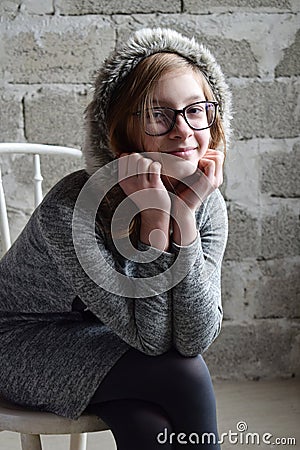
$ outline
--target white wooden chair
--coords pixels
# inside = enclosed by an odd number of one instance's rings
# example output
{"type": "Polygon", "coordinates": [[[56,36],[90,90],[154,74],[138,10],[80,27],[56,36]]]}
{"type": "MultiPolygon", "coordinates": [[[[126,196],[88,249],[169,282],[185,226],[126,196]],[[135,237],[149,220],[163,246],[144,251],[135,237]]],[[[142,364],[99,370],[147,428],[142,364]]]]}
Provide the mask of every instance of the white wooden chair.
{"type": "MultiPolygon", "coordinates": [[[[40,435],[63,434],[71,434],[70,450],[86,450],[87,436],[87,432],[95,432],[109,430],[107,426],[101,419],[94,415],[84,414],[77,420],[73,420],[64,418],[51,413],[39,412],[18,406],[6,401],[2,398],[0,392],[0,431],[10,431],[20,433],[22,450],[42,450],[41,440],[40,435]]],[[[43,178],[41,174],[39,155],[65,155],[80,158],[82,154],[80,150],[72,148],[48,145],[23,143],[0,143],[0,154],[32,154],[33,158],[34,174],[33,178],[34,188],[34,196],[35,208],[42,201],[42,182],[43,178]]],[[[1,236],[5,252],[11,247],[11,240],[5,199],[1,176],[1,166],[0,169],[0,228],[1,236]]]]}

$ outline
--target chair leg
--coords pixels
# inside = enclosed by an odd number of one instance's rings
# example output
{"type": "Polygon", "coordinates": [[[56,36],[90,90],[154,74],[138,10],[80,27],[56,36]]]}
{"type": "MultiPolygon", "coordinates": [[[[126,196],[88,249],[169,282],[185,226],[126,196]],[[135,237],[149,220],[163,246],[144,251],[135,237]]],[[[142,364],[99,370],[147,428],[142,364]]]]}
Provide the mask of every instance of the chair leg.
{"type": "Polygon", "coordinates": [[[82,433],[80,434],[71,434],[70,445],[70,450],[86,450],[87,442],[87,433],[82,433]]]}
{"type": "Polygon", "coordinates": [[[22,450],[42,450],[40,435],[21,434],[21,444],[22,450]]]}

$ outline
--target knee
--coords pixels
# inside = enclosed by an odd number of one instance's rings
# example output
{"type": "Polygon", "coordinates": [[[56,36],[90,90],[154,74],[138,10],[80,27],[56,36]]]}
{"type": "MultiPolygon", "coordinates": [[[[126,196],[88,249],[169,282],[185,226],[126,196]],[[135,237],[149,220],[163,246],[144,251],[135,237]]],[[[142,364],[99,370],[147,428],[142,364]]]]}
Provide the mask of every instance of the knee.
{"type": "Polygon", "coordinates": [[[210,374],[206,364],[202,356],[198,355],[193,357],[184,357],[176,350],[172,350],[161,356],[163,359],[163,365],[160,361],[162,371],[165,376],[165,380],[166,386],[177,392],[184,391],[183,393],[191,393],[197,390],[198,392],[203,389],[207,390],[212,388],[212,384],[210,374]]]}

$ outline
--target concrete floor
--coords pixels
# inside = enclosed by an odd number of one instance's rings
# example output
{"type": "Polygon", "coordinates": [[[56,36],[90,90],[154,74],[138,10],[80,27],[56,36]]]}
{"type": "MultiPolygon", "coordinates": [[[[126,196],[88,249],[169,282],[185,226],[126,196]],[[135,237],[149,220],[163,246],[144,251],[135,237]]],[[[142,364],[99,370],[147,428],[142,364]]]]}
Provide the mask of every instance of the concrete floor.
{"type": "MultiPolygon", "coordinates": [[[[214,383],[217,401],[219,428],[219,434],[227,433],[221,450],[266,449],[286,449],[300,450],[300,380],[290,379],[291,380],[230,382],[226,381],[219,381],[214,383]],[[275,438],[292,438],[296,439],[296,444],[282,440],[280,445],[275,443],[275,438]],[[270,444],[261,442],[264,434],[266,439],[270,444]],[[243,427],[247,427],[247,431],[242,431],[243,427]],[[272,437],[266,434],[270,433],[272,437]],[[248,438],[248,444],[245,443],[248,438]]],[[[88,450],[117,450],[110,432],[88,434],[88,450]]],[[[68,436],[43,436],[43,450],[68,450],[68,436]]],[[[0,450],[20,450],[19,436],[15,433],[3,432],[0,435],[0,450]]]]}

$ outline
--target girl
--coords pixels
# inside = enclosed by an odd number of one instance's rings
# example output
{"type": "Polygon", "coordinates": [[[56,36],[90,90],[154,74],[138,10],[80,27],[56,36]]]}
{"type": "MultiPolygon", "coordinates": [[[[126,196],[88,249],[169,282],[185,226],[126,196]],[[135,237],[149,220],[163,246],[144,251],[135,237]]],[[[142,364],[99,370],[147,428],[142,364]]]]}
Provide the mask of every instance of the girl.
{"type": "Polygon", "coordinates": [[[70,174],[54,187],[35,211],[21,235],[0,263],[1,356],[0,394],[17,403],[75,419],[87,409],[96,412],[111,428],[119,450],[142,450],[192,448],[219,449],[214,395],[209,372],[201,355],[219,334],[222,317],[220,282],[221,264],[227,237],[227,219],[225,203],[218,189],[221,183],[225,150],[230,131],[230,94],[221,71],[210,52],[196,42],[168,29],[145,29],[137,32],[126,44],[107,59],[96,79],[94,97],[87,109],[87,135],[85,147],[86,169],[70,174]]]}

